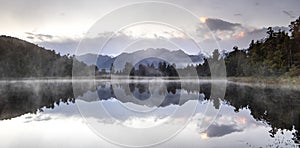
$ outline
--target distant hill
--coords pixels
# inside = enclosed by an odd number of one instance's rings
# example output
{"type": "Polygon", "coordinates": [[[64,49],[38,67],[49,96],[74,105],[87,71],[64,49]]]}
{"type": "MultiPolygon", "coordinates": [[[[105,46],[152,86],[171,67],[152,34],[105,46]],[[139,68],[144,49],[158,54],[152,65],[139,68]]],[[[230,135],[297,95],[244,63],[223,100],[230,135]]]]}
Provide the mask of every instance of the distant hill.
{"type": "Polygon", "coordinates": [[[115,58],[113,57],[108,56],[104,55],[100,55],[89,53],[87,54],[86,54],[74,57],[77,59],[77,60],[83,62],[88,65],[94,65],[96,64],[98,68],[105,68],[109,69],[111,65],[111,63],[113,63],[115,58]]]}
{"type": "MultiPolygon", "coordinates": [[[[163,57],[168,60],[167,62],[171,64],[174,63],[178,66],[176,67],[183,67],[188,65],[186,64],[196,64],[203,63],[205,56],[201,54],[197,55],[189,55],[183,51],[181,50],[171,51],[167,49],[162,48],[156,49],[150,48],[145,50],[141,50],[131,53],[123,53],[115,57],[112,57],[104,55],[98,55],[89,53],[84,55],[76,56],[76,60],[77,59],[89,65],[93,64],[97,64],[98,69],[103,69],[109,70],[112,64],[113,63],[114,63],[116,59],[120,62],[120,61],[124,64],[122,65],[117,65],[121,67],[115,67],[117,71],[118,69],[123,69],[126,62],[129,61],[133,61],[135,62],[131,64],[137,63],[146,65],[149,64],[149,65],[153,63],[157,68],[159,62],[163,61],[163,59],[160,60],[159,61],[157,57],[163,57]],[[141,61],[136,61],[133,59],[137,59],[138,56],[140,60],[141,59],[146,59],[141,61]],[[188,59],[190,61],[187,61],[187,57],[188,59]]],[[[138,66],[138,64],[134,66],[138,66]]]]}
{"type": "MultiPolygon", "coordinates": [[[[12,37],[6,36],[0,36],[0,78],[12,78],[45,77],[67,77],[72,75],[73,57],[69,56],[56,54],[54,50],[51,51],[44,48],[20,39],[12,37]]],[[[84,68],[92,68],[81,62],[75,60],[75,65],[84,68]]]]}

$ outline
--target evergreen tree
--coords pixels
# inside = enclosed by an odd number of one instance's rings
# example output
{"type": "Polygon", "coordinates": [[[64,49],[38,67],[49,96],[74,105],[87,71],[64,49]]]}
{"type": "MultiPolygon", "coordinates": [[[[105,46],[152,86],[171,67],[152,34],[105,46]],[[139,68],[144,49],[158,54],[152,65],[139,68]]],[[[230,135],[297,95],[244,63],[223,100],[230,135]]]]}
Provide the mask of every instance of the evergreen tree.
{"type": "Polygon", "coordinates": [[[227,76],[245,76],[246,70],[246,57],[247,59],[246,51],[242,50],[239,50],[237,46],[234,46],[233,49],[235,51],[230,52],[226,57],[225,61],[226,65],[227,76]]]}

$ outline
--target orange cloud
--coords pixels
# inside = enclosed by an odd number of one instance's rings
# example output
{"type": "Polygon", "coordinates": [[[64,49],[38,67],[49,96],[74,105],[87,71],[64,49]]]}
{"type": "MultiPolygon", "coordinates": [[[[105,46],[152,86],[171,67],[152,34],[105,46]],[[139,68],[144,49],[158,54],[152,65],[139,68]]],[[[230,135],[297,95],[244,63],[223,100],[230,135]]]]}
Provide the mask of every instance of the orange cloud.
{"type": "Polygon", "coordinates": [[[242,38],[246,35],[245,34],[243,31],[239,33],[233,36],[236,38],[242,38]]]}
{"type": "Polygon", "coordinates": [[[200,21],[203,23],[205,23],[207,19],[206,17],[200,17],[200,21]]]}
{"type": "Polygon", "coordinates": [[[244,117],[238,117],[237,119],[240,123],[245,124],[247,123],[247,119],[244,117]]]}
{"type": "Polygon", "coordinates": [[[201,139],[205,139],[203,140],[208,139],[210,138],[208,136],[207,133],[202,133],[201,135],[201,139]]]}

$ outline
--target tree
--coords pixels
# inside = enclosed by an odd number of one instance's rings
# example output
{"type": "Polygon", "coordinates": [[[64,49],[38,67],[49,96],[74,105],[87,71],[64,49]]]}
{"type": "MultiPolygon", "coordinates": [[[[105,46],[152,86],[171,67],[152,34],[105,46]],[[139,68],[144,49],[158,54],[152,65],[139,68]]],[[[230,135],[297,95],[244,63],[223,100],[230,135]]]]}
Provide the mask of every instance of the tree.
{"type": "Polygon", "coordinates": [[[272,27],[268,27],[267,32],[267,33],[269,36],[269,38],[272,38],[273,37],[274,29],[273,31],[272,27]]]}
{"type": "Polygon", "coordinates": [[[291,47],[290,52],[291,60],[292,65],[294,65],[299,68],[300,66],[300,27],[299,29],[300,23],[300,15],[299,18],[292,22],[291,23],[289,26],[291,34],[291,47]]]}
{"type": "Polygon", "coordinates": [[[167,64],[166,62],[159,62],[158,69],[162,74],[164,76],[166,76],[167,64]]]}
{"type": "Polygon", "coordinates": [[[130,71],[132,70],[133,66],[131,63],[127,62],[126,61],[125,66],[123,72],[124,73],[122,74],[129,75],[130,71]]]}
{"type": "Polygon", "coordinates": [[[144,64],[139,64],[139,70],[138,68],[139,72],[139,76],[146,76],[146,66],[142,65],[144,64]]]}
{"type": "Polygon", "coordinates": [[[104,68],[101,69],[101,74],[107,74],[106,69],[104,68]]]}
{"type": "Polygon", "coordinates": [[[218,49],[215,49],[213,52],[212,60],[217,61],[218,61],[220,57],[220,53],[218,49]]]}
{"type": "Polygon", "coordinates": [[[246,67],[246,57],[247,59],[246,51],[244,50],[239,50],[237,46],[234,46],[233,49],[234,51],[231,52],[226,56],[225,61],[226,66],[227,76],[245,76],[245,71],[247,70],[243,69],[246,67]]]}
{"type": "Polygon", "coordinates": [[[224,73],[223,74],[223,70],[225,71],[222,61],[223,60],[218,49],[216,49],[213,51],[213,55],[209,58],[208,59],[209,66],[210,72],[210,76],[215,77],[222,77],[224,73]]]}
{"type": "Polygon", "coordinates": [[[113,74],[115,73],[115,69],[113,64],[112,62],[110,69],[110,73],[113,74]]]}
{"type": "Polygon", "coordinates": [[[202,64],[198,64],[196,67],[196,69],[198,76],[205,76],[203,77],[207,76],[210,76],[210,72],[208,60],[207,58],[204,58],[204,63],[202,64]]]}

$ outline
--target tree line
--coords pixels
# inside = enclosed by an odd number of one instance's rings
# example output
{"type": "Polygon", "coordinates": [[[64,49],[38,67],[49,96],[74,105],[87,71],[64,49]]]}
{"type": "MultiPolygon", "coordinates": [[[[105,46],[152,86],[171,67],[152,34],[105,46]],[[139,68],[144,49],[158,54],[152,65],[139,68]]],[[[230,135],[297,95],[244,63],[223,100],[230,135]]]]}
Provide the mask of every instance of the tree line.
{"type": "MultiPolygon", "coordinates": [[[[170,64],[164,61],[160,61],[157,66],[153,63],[149,64],[138,64],[138,66],[136,68],[132,63],[128,62],[125,62],[125,65],[123,69],[118,71],[115,70],[113,64],[111,64],[110,71],[111,74],[121,75],[138,76],[163,76],[174,77],[178,77],[178,74],[176,70],[176,63],[170,64]]],[[[108,74],[110,73],[106,72],[106,69],[102,68],[98,74],[108,74]]]]}
{"type": "Polygon", "coordinates": [[[275,31],[271,26],[267,30],[267,34],[266,38],[256,41],[252,40],[250,44],[248,49],[238,49],[238,46],[233,47],[233,51],[226,54],[224,59],[225,61],[228,76],[280,76],[284,75],[289,76],[300,76],[300,32],[299,27],[300,21],[300,17],[289,24],[289,33],[281,30],[275,31]]]}

